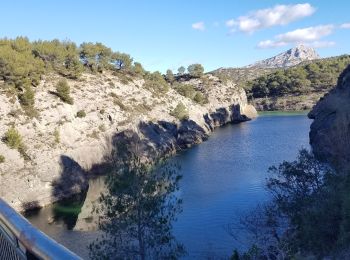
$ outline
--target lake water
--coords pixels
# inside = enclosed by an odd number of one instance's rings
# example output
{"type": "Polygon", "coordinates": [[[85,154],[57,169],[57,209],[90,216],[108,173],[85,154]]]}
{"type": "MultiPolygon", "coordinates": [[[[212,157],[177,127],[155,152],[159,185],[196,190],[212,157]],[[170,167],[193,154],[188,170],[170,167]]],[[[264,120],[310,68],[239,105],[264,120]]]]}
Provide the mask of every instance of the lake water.
{"type": "MultiPolygon", "coordinates": [[[[184,244],[188,252],[187,259],[220,258],[227,258],[234,248],[241,248],[243,247],[230,237],[227,231],[227,225],[236,221],[239,216],[255,208],[257,204],[268,200],[268,194],[263,186],[268,175],[267,170],[269,166],[278,164],[284,160],[294,160],[299,149],[303,147],[308,148],[308,134],[311,121],[303,114],[263,114],[253,121],[235,125],[228,125],[216,130],[207,141],[179,154],[174,158],[181,166],[181,171],[183,178],[180,184],[180,195],[183,200],[183,212],[178,216],[178,220],[174,225],[174,233],[177,239],[184,244]]],[[[58,205],[43,209],[39,212],[26,216],[32,223],[53,238],[83,257],[87,258],[87,246],[97,235],[97,231],[78,231],[74,229],[79,214],[84,201],[79,201],[74,205],[70,205],[69,210],[65,210],[65,205],[58,205]]],[[[97,189],[101,186],[101,180],[92,182],[91,187],[97,189]]]]}

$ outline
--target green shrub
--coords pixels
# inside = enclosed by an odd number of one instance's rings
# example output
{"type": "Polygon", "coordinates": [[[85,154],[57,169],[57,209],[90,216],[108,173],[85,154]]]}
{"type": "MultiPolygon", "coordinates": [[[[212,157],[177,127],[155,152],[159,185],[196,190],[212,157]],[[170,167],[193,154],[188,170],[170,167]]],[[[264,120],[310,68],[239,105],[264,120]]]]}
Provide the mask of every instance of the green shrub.
{"type": "Polygon", "coordinates": [[[23,146],[22,141],[22,137],[18,131],[13,127],[10,127],[5,134],[4,138],[3,136],[3,141],[6,145],[12,149],[18,149],[23,146]]]}
{"type": "Polygon", "coordinates": [[[28,117],[33,118],[38,116],[39,114],[38,110],[33,106],[29,106],[27,107],[23,107],[25,113],[28,117]]]}
{"type": "Polygon", "coordinates": [[[22,89],[24,86],[37,85],[39,81],[41,76],[45,71],[44,64],[41,59],[33,56],[32,51],[32,46],[28,39],[24,37],[18,37],[14,40],[6,39],[0,39],[0,77],[7,83],[14,84],[17,89],[22,89]]]}
{"type": "Polygon", "coordinates": [[[170,83],[174,82],[175,78],[173,73],[172,70],[168,69],[166,72],[166,76],[165,76],[167,81],[170,83]]]}
{"type": "Polygon", "coordinates": [[[145,71],[141,64],[142,63],[135,62],[133,68],[133,72],[138,76],[143,77],[145,75],[145,71]]]}
{"type": "Polygon", "coordinates": [[[86,112],[83,110],[79,110],[76,115],[77,117],[81,118],[86,117],[86,112]]]}
{"type": "Polygon", "coordinates": [[[182,66],[178,68],[178,75],[180,75],[180,76],[184,74],[186,72],[186,68],[182,66]]]}
{"type": "Polygon", "coordinates": [[[31,87],[27,86],[26,88],[25,86],[24,92],[19,94],[18,97],[19,97],[19,101],[22,106],[34,106],[35,101],[34,96],[35,98],[35,94],[31,87]]]}
{"type": "Polygon", "coordinates": [[[188,66],[187,70],[190,75],[191,76],[196,78],[200,78],[204,73],[204,69],[202,65],[200,64],[193,64],[188,66]]]}
{"type": "Polygon", "coordinates": [[[160,72],[156,71],[157,72],[145,74],[147,75],[145,77],[145,82],[144,87],[149,90],[153,92],[158,94],[165,93],[169,90],[169,87],[166,81],[160,72]]]}
{"type": "Polygon", "coordinates": [[[63,80],[59,80],[56,86],[56,91],[57,97],[58,95],[63,102],[73,105],[72,104],[74,103],[73,99],[70,95],[70,87],[66,79],[61,79],[63,80]]]}
{"type": "Polygon", "coordinates": [[[46,41],[42,41],[40,40],[35,42],[31,43],[33,49],[32,51],[32,55],[37,58],[41,60],[45,63],[45,68],[48,72],[52,70],[66,77],[77,79],[80,76],[84,69],[79,57],[78,49],[75,43],[66,40],[62,42],[58,40],[46,41]]]}
{"type": "Polygon", "coordinates": [[[171,115],[180,120],[188,120],[189,118],[189,114],[187,109],[185,105],[181,102],[170,112],[170,116],[171,115]]]}
{"type": "Polygon", "coordinates": [[[181,95],[191,99],[192,100],[199,104],[203,104],[207,102],[206,98],[205,97],[200,91],[197,90],[196,91],[194,86],[189,84],[184,84],[174,83],[174,89],[181,95]]]}
{"type": "Polygon", "coordinates": [[[4,163],[5,161],[5,157],[2,155],[0,155],[0,163],[4,163]]]}
{"type": "Polygon", "coordinates": [[[196,103],[201,104],[207,103],[207,99],[205,97],[201,92],[197,91],[193,99],[196,103]]]}
{"type": "Polygon", "coordinates": [[[21,105],[26,115],[31,118],[35,117],[38,115],[38,111],[36,110],[34,106],[35,102],[35,93],[32,88],[33,87],[27,86],[25,88],[24,86],[24,91],[22,93],[18,94],[18,98],[21,105]]]}
{"type": "Polygon", "coordinates": [[[60,133],[58,129],[55,129],[54,134],[53,132],[55,143],[58,143],[56,144],[60,143],[60,133]]]}
{"type": "Polygon", "coordinates": [[[24,144],[23,145],[22,137],[18,131],[13,127],[9,128],[2,139],[2,140],[6,145],[12,149],[17,149],[18,151],[25,160],[30,160],[30,158],[26,151],[26,148],[24,144]]]}
{"type": "Polygon", "coordinates": [[[196,91],[193,85],[187,84],[176,84],[174,88],[179,94],[188,98],[193,99],[196,94],[196,91]]]}

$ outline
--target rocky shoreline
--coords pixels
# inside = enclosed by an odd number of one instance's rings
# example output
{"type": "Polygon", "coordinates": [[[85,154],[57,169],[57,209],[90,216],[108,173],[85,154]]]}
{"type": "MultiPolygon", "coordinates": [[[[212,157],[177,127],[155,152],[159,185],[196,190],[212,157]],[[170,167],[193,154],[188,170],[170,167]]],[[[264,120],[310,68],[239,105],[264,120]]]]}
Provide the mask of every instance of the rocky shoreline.
{"type": "MultiPolygon", "coordinates": [[[[143,81],[131,81],[127,85],[111,74],[97,75],[87,74],[78,81],[68,81],[74,88],[72,95],[75,101],[73,105],[64,104],[48,93],[59,77],[55,75],[45,79],[37,89],[37,107],[41,116],[30,120],[23,115],[13,116],[13,108],[20,105],[11,103],[9,98],[4,95],[0,95],[2,106],[0,124],[1,137],[13,122],[23,138],[30,160],[25,160],[18,151],[10,148],[0,141],[0,154],[6,155],[5,162],[0,164],[0,196],[18,211],[42,207],[87,190],[89,177],[105,171],[115,146],[121,141],[131,145],[137,141],[144,156],[151,160],[158,157],[168,156],[206,140],[215,128],[230,123],[238,123],[246,121],[257,115],[255,108],[248,104],[244,90],[231,83],[223,84],[215,77],[211,78],[212,86],[206,92],[208,99],[207,104],[199,104],[179,94],[172,89],[162,96],[145,89],[143,81]],[[188,109],[190,119],[178,121],[169,112],[181,101],[188,109]],[[86,117],[80,118],[75,115],[81,110],[86,111],[86,117]],[[59,142],[57,142],[57,131],[59,135],[59,142]]],[[[197,79],[190,84],[202,84],[197,79]]]]}

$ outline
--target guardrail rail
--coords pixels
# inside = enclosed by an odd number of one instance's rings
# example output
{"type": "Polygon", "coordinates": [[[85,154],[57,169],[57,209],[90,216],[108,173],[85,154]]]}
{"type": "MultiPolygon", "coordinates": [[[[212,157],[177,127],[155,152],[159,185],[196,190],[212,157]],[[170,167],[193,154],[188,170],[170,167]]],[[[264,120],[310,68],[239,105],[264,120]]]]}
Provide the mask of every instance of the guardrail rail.
{"type": "Polygon", "coordinates": [[[45,260],[71,260],[82,259],[43,233],[33,226],[22,216],[7,204],[4,200],[0,199],[0,260],[38,260],[36,259],[45,260]]]}

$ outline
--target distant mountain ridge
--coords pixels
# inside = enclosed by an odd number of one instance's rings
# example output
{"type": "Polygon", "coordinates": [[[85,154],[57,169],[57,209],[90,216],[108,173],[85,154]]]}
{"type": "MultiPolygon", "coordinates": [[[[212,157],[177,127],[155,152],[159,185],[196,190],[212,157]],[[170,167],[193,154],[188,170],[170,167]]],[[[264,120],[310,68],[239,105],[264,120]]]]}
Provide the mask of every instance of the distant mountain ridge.
{"type": "Polygon", "coordinates": [[[297,45],[297,46],[279,54],[273,57],[263,60],[257,62],[249,65],[244,68],[281,68],[294,66],[300,64],[301,62],[315,60],[315,59],[319,59],[320,57],[316,51],[316,50],[310,47],[303,45],[297,45]]]}
{"type": "Polygon", "coordinates": [[[211,72],[223,82],[231,81],[235,84],[242,87],[246,90],[249,99],[256,109],[261,111],[272,110],[286,110],[290,111],[297,110],[306,110],[311,109],[324,94],[336,85],[339,74],[350,64],[350,55],[346,54],[338,56],[323,58],[319,57],[314,49],[304,46],[297,46],[272,58],[258,62],[249,66],[238,68],[220,68],[211,72]]]}

